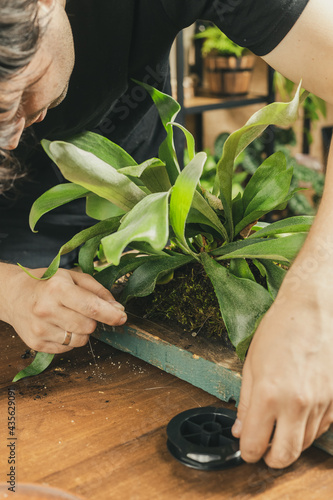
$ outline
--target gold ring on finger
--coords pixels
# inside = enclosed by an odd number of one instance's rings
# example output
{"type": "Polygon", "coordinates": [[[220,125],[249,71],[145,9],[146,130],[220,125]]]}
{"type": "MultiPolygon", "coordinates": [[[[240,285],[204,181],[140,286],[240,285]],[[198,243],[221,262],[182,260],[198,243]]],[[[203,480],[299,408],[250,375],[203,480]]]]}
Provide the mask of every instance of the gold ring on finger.
{"type": "Polygon", "coordinates": [[[72,338],[72,333],[65,331],[65,337],[63,343],[62,341],[62,345],[67,346],[69,346],[71,342],[72,338]]]}

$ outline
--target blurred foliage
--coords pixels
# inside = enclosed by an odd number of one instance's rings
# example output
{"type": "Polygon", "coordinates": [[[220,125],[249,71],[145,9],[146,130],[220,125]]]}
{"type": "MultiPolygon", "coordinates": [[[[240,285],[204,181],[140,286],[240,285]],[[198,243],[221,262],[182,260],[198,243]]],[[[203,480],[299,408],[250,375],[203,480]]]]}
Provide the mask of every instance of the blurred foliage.
{"type": "Polygon", "coordinates": [[[195,39],[203,39],[202,52],[203,57],[207,57],[208,55],[221,56],[234,56],[238,58],[249,52],[248,49],[240,46],[228,38],[220,29],[213,25],[214,26],[209,26],[203,31],[195,35],[195,39]]]}
{"type": "MultiPolygon", "coordinates": [[[[274,150],[283,152],[286,158],[288,167],[293,167],[293,175],[291,185],[291,189],[305,186],[311,190],[311,201],[305,196],[304,191],[297,192],[288,202],[286,215],[290,216],[295,215],[315,215],[322,194],[324,185],[324,174],[299,163],[293,155],[290,148],[296,145],[296,138],[295,133],[292,128],[286,129],[274,128],[274,150]]],[[[242,193],[247,182],[261,164],[266,156],[265,146],[270,137],[268,131],[264,135],[256,139],[240,154],[235,163],[235,174],[233,180],[233,199],[239,192],[242,193]]],[[[224,132],[217,136],[214,145],[213,151],[206,149],[207,157],[207,161],[204,167],[201,183],[202,187],[209,190],[213,189],[215,179],[217,162],[221,158],[224,144],[230,133],[224,132]]],[[[188,162],[187,151],[185,153],[185,164],[188,162]]]]}
{"type": "MultiPolygon", "coordinates": [[[[326,118],[327,114],[326,104],[324,100],[311,93],[307,97],[301,105],[304,111],[304,115],[303,118],[310,120],[311,124],[317,122],[321,117],[326,118]]],[[[282,75],[279,72],[275,71],[274,76],[274,86],[275,92],[279,94],[280,98],[285,102],[290,101],[290,100],[295,92],[297,87],[293,82],[282,75]]],[[[311,145],[313,141],[313,138],[310,130],[306,129],[305,128],[304,132],[307,138],[308,144],[311,145]]]]}

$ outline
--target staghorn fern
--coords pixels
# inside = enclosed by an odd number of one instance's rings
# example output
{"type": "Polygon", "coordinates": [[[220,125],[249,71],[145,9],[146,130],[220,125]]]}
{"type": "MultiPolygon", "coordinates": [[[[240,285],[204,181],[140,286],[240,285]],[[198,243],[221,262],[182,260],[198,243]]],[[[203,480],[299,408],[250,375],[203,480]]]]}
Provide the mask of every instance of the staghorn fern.
{"type": "MultiPolygon", "coordinates": [[[[265,213],[285,207],[296,190],[290,191],[292,168],[288,168],[284,155],[280,151],[266,159],[251,178],[244,191],[233,198],[232,192],[235,162],[240,153],[271,124],[288,127],[296,120],[300,101],[300,87],[291,103],[272,103],[254,114],[242,128],[229,136],[224,145],[222,156],[218,163],[213,193],[200,187],[200,180],[207,155],[203,152],[195,153],[194,139],[188,131],[174,121],[181,107],[173,98],[145,84],[141,84],[154,100],[167,135],[159,149],[159,158],[150,159],[140,165],[119,146],[96,134],[87,132],[68,141],[41,141],[44,149],[70,183],[55,186],[41,196],[33,205],[30,215],[30,225],[33,232],[40,217],[49,211],[74,199],[85,196],[87,214],[101,221],[77,234],[61,248],[42,278],[49,279],[59,268],[60,256],[83,244],[79,256],[79,263],[84,272],[94,275],[97,280],[110,289],[119,278],[131,272],[120,300],[125,304],[130,298],[147,296],[153,292],[157,282],[167,279],[175,269],[190,263],[199,263],[212,282],[229,337],[239,357],[244,358],[252,337],[261,319],[274,300],[288,268],[302,246],[314,218],[305,216],[291,217],[269,225],[258,221],[265,213]],[[173,126],[181,127],[187,140],[188,162],[184,169],[180,170],[173,142],[173,126]],[[94,267],[93,261],[100,247],[110,264],[99,273],[94,267]],[[250,258],[266,281],[266,288],[257,282],[246,260],[250,258]],[[122,256],[127,246],[138,252],[122,256]]],[[[24,369],[14,380],[27,376],[24,369]]],[[[41,358],[46,355],[38,353],[41,358]]]]}

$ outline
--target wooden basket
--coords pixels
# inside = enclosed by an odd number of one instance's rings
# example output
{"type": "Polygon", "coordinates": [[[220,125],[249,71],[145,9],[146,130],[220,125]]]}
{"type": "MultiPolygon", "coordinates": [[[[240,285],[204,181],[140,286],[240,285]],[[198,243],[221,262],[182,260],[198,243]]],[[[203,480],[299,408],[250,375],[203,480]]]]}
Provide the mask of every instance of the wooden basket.
{"type": "Polygon", "coordinates": [[[233,56],[228,57],[216,56],[209,56],[204,59],[204,65],[207,77],[208,87],[210,92],[215,95],[225,96],[246,95],[249,90],[255,58],[252,54],[237,58],[233,56]]]}

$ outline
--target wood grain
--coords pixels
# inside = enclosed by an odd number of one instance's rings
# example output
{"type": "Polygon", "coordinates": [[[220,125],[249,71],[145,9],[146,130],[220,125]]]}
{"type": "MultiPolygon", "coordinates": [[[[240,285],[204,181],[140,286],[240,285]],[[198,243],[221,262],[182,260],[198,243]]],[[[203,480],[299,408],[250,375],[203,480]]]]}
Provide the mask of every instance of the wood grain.
{"type": "MultiPolygon", "coordinates": [[[[242,364],[234,350],[226,346],[218,339],[208,339],[199,336],[194,339],[189,332],[169,328],[153,322],[128,313],[128,320],[126,324],[120,327],[110,327],[106,325],[101,325],[94,334],[95,337],[111,346],[133,355],[200,388],[225,402],[233,401],[238,405],[239,401],[242,375],[242,364]]],[[[333,425],[330,430],[314,442],[315,446],[333,455],[333,425]]]]}
{"type": "MultiPolygon", "coordinates": [[[[174,415],[189,408],[210,405],[232,407],[201,390],[140,360],[93,339],[92,343],[98,365],[94,365],[92,356],[87,346],[57,357],[52,366],[42,375],[15,383],[17,430],[17,479],[21,482],[37,483],[60,488],[89,500],[168,500],[172,498],[185,500],[250,499],[280,500],[331,499],[333,494],[332,457],[321,451],[310,447],[293,466],[281,471],[269,469],[263,462],[252,465],[246,464],[227,471],[203,472],[190,469],[180,464],[171,457],[166,448],[166,425],[174,415]]],[[[12,377],[30,361],[21,359],[25,346],[8,326],[0,324],[1,359],[0,390],[0,482],[4,482],[8,466],[6,459],[7,405],[8,387],[13,387],[12,377]]]]}

